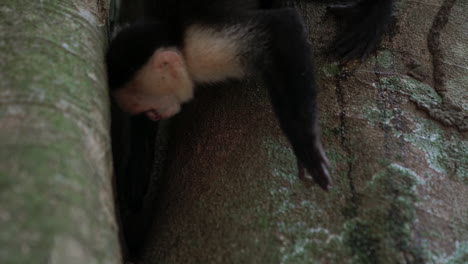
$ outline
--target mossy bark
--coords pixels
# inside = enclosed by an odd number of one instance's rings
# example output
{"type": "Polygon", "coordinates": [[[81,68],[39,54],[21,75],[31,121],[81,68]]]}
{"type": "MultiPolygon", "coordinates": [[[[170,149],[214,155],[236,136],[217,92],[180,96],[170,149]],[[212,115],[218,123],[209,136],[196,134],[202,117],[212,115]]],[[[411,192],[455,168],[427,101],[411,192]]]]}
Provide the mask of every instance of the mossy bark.
{"type": "Polygon", "coordinates": [[[175,119],[165,190],[160,196],[158,211],[142,263],[433,263],[468,263],[468,145],[466,140],[468,69],[468,25],[466,18],[468,7],[465,1],[439,0],[420,1],[399,1],[397,20],[393,34],[385,39],[377,53],[362,63],[353,63],[342,67],[323,55],[333,36],[333,20],[327,16],[323,5],[300,4],[314,44],[321,86],[320,102],[322,138],[332,165],[332,173],[335,180],[334,188],[327,193],[316,187],[306,188],[297,177],[295,159],[272,114],[266,89],[253,83],[200,89],[196,99],[175,119]]]}
{"type": "Polygon", "coordinates": [[[0,6],[0,222],[2,229],[0,236],[0,262],[7,264],[42,263],[121,263],[114,211],[111,178],[111,162],[109,132],[109,112],[103,56],[106,44],[106,2],[98,0],[46,0],[38,1],[16,0],[2,0],[0,6]]]}

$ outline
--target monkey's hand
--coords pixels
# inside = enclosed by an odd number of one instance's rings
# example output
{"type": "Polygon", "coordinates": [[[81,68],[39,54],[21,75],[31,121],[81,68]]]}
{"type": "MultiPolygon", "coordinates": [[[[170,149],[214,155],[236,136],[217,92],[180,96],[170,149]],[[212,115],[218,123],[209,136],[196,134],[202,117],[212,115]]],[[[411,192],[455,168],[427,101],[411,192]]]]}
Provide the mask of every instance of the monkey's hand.
{"type": "Polygon", "coordinates": [[[305,186],[309,187],[315,183],[319,185],[324,190],[328,191],[332,184],[332,180],[329,173],[328,169],[330,165],[322,146],[320,142],[317,142],[313,148],[309,151],[310,155],[306,155],[307,157],[307,167],[297,157],[298,173],[299,178],[302,180],[305,186]]]}
{"type": "Polygon", "coordinates": [[[286,93],[281,96],[275,94],[276,90],[271,89],[271,95],[272,103],[281,127],[290,143],[297,160],[299,171],[299,178],[304,182],[306,186],[310,186],[314,182],[318,184],[322,189],[327,190],[333,184],[328,169],[330,165],[319,138],[319,129],[317,123],[317,113],[314,106],[310,104],[310,100],[307,100],[307,96],[303,96],[309,91],[303,89],[300,93],[305,100],[301,102],[299,99],[289,101],[292,94],[290,88],[286,93]]]}
{"type": "Polygon", "coordinates": [[[294,153],[296,157],[299,171],[299,177],[307,187],[311,186],[314,182],[320,186],[323,190],[328,190],[332,184],[332,179],[329,172],[330,163],[327,158],[320,140],[319,133],[320,131],[316,122],[316,113],[307,113],[313,109],[308,103],[301,107],[297,104],[278,107],[284,100],[285,96],[280,98],[273,98],[276,113],[282,128],[290,142],[294,153]]]}

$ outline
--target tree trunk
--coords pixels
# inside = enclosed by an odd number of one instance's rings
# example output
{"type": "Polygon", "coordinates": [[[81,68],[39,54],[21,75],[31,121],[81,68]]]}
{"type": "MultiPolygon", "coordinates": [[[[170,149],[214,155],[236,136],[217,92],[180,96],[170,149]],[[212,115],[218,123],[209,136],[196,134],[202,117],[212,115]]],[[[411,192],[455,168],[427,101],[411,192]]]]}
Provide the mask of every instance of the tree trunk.
{"type": "Polygon", "coordinates": [[[201,88],[196,99],[176,117],[169,158],[165,191],[159,198],[157,216],[142,263],[451,263],[468,263],[468,145],[466,140],[467,122],[468,30],[466,1],[444,0],[399,1],[396,27],[391,37],[386,39],[377,53],[363,62],[340,67],[329,58],[322,56],[332,37],[333,20],[327,16],[323,5],[300,4],[314,44],[321,84],[320,102],[322,138],[332,165],[332,172],[335,182],[333,189],[327,193],[316,187],[306,188],[298,178],[295,159],[273,116],[265,88],[252,83],[212,88],[201,88]]]}
{"type": "Polygon", "coordinates": [[[70,264],[117,263],[121,261],[114,211],[111,180],[111,162],[109,132],[109,109],[103,55],[107,41],[106,36],[106,22],[108,6],[104,0],[29,1],[23,0],[2,0],[0,7],[0,163],[0,225],[2,229],[0,236],[0,263],[66,263],[70,264]]]}

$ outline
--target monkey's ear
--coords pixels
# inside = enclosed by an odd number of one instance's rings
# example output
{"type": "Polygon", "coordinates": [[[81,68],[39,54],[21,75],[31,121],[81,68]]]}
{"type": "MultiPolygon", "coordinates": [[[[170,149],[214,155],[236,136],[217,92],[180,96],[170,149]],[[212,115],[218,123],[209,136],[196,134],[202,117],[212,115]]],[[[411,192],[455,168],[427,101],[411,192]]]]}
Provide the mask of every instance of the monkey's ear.
{"type": "Polygon", "coordinates": [[[171,50],[157,50],[153,55],[150,63],[154,70],[159,71],[167,71],[172,77],[177,79],[181,77],[179,73],[181,67],[184,67],[184,63],[181,54],[175,51],[171,50]]]}

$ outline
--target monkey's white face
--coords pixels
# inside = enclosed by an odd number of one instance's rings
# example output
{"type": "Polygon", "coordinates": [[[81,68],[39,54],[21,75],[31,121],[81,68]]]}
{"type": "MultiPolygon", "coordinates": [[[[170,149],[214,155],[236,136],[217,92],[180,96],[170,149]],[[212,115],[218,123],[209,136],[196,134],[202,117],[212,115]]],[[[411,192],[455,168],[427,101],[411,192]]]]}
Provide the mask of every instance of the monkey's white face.
{"type": "Polygon", "coordinates": [[[117,102],[123,110],[132,114],[145,113],[152,120],[166,119],[171,117],[179,112],[182,104],[193,98],[193,83],[188,73],[184,62],[181,55],[177,52],[166,49],[161,49],[156,51],[147,63],[139,70],[134,78],[125,86],[112,93],[117,102]]]}
{"type": "MultiPolygon", "coordinates": [[[[168,94],[164,95],[159,93],[146,93],[144,89],[141,89],[141,86],[132,88],[126,88],[116,91],[114,95],[118,103],[123,110],[131,114],[136,114],[145,113],[151,120],[156,121],[160,119],[166,119],[171,117],[179,112],[181,107],[182,101],[174,95],[168,94]]],[[[154,91],[158,91],[156,88],[154,91]]]]}

